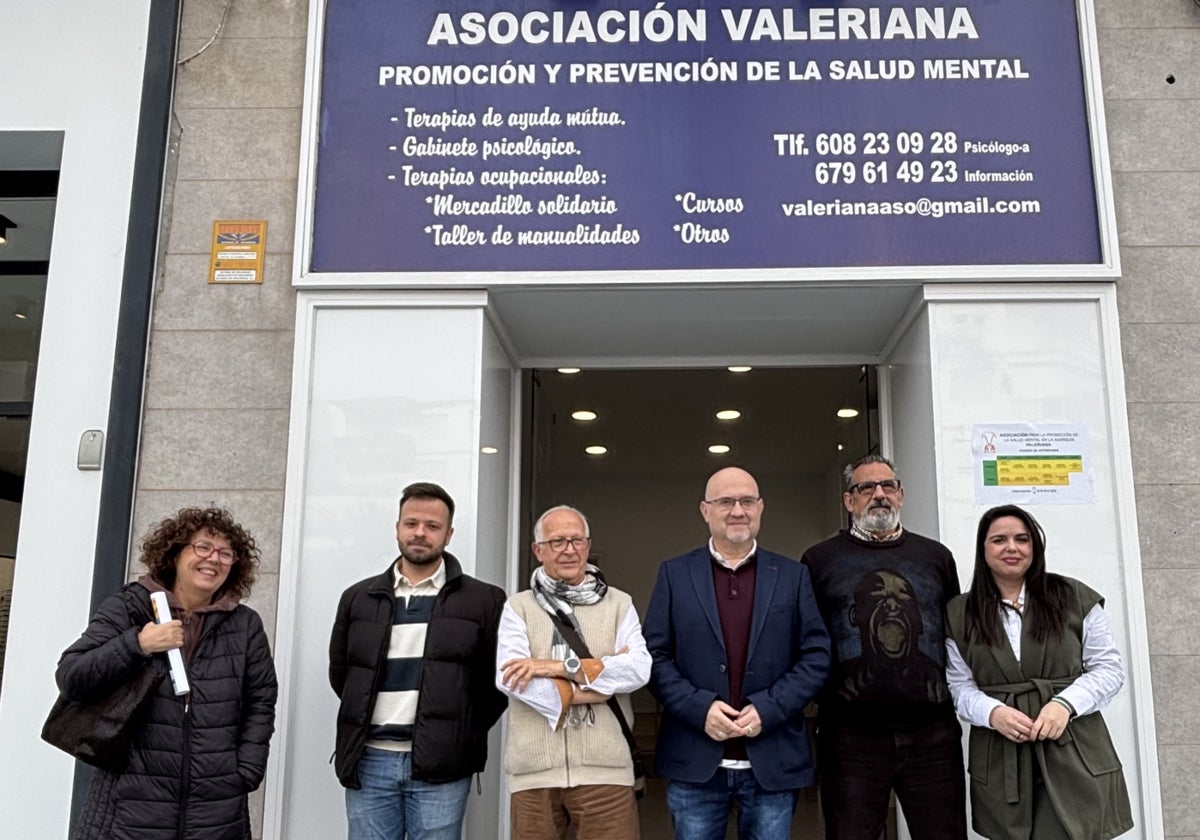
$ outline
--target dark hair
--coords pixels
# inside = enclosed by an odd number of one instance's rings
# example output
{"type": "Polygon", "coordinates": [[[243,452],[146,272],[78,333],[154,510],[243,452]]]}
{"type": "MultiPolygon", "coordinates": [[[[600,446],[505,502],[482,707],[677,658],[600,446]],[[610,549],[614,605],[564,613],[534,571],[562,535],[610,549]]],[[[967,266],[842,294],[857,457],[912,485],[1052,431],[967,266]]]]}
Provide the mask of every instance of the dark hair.
{"type": "Polygon", "coordinates": [[[233,592],[241,599],[248,597],[257,576],[260,553],[253,537],[235,521],[227,510],[213,507],[207,508],[192,507],[179,510],[175,516],[164,519],[142,539],[140,560],[155,578],[169,589],[175,585],[177,557],[196,534],[206,533],[227,539],[236,556],[225,582],[215,595],[214,600],[228,592],[233,592]]]}
{"type": "Polygon", "coordinates": [[[1034,638],[1041,642],[1060,635],[1065,627],[1065,613],[1069,600],[1070,589],[1062,577],[1047,572],[1045,560],[1045,534],[1037,520],[1025,510],[1014,505],[1002,505],[990,509],[981,516],[977,531],[974,573],[967,597],[967,621],[968,635],[973,627],[980,638],[989,646],[1000,646],[1004,637],[1000,617],[1001,602],[999,590],[985,557],[985,542],[989,529],[997,519],[1014,516],[1025,525],[1030,535],[1032,553],[1031,564],[1024,577],[1025,591],[1024,617],[1034,638]]]}
{"type": "Polygon", "coordinates": [[[428,482],[417,482],[409,485],[403,489],[399,504],[400,508],[411,499],[439,500],[446,504],[449,512],[449,518],[452,523],[455,510],[455,503],[446,490],[436,483],[428,482]]]}

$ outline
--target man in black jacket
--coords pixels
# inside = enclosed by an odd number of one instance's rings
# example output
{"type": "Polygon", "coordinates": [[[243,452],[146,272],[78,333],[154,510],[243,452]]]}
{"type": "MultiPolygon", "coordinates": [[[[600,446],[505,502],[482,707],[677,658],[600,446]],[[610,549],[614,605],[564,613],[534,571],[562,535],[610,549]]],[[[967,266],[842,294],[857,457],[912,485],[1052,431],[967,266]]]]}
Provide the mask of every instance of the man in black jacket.
{"type": "Polygon", "coordinates": [[[459,840],[472,775],[485,769],[488,732],[506,707],[506,697],[493,686],[498,624],[505,597],[503,590],[466,575],[456,557],[444,551],[452,535],[453,501],[444,489],[433,483],[413,483],[403,490],[396,529],[400,555],[382,574],[354,583],[340,598],[330,644],[330,683],[341,700],[337,722],[335,769],[345,791],[350,840],[459,840]]]}

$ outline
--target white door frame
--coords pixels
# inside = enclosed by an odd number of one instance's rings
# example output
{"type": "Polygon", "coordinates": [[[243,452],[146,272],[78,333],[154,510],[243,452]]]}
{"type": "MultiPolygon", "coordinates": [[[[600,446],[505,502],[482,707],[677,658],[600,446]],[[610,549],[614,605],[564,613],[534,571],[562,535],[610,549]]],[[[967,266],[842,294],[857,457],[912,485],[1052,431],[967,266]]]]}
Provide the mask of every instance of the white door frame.
{"type": "MultiPolygon", "coordinates": [[[[1115,284],[1109,283],[1028,283],[929,284],[906,312],[884,350],[879,372],[881,447],[885,454],[894,453],[894,387],[891,361],[910,330],[929,317],[931,306],[986,303],[1072,302],[1094,304],[1098,327],[1109,445],[1103,456],[1111,459],[1112,493],[1123,589],[1121,607],[1124,612],[1129,648],[1123,651],[1129,696],[1133,708],[1134,744],[1141,819],[1134,831],[1147,838],[1163,837],[1162,810],[1147,625],[1135,499],[1135,488],[1115,284]]],[[[943,492],[938,492],[931,533],[945,540],[948,500],[943,492]]],[[[944,462],[947,454],[935,444],[932,448],[937,486],[950,485],[944,462]]],[[[934,371],[939,351],[937,335],[927,336],[934,371]]],[[[936,398],[932,393],[933,428],[941,429],[936,398]]],[[[972,558],[959,558],[960,567],[972,558]]],[[[979,417],[980,422],[997,418],[979,417]]]]}
{"type": "MultiPolygon", "coordinates": [[[[1136,740],[1144,836],[1161,836],[1162,820],[1142,578],[1133,493],[1133,477],[1115,289],[1111,283],[1028,283],[962,284],[926,285],[920,297],[900,319],[879,357],[865,356],[856,363],[878,366],[881,452],[894,453],[893,379],[886,363],[917,319],[928,317],[929,305],[962,302],[1092,301],[1098,306],[1111,442],[1114,489],[1126,597],[1124,604],[1132,648],[1127,653],[1128,674],[1138,725],[1136,740]]],[[[304,448],[308,433],[307,400],[312,368],[315,315],[321,308],[439,307],[481,308],[513,362],[511,451],[516,453],[510,467],[508,520],[509,536],[508,587],[518,589],[519,544],[521,416],[525,366],[554,367],[555,359],[520,360],[497,315],[489,307],[485,291],[394,291],[388,290],[302,291],[298,295],[291,426],[277,624],[284,629],[296,626],[297,566],[288,559],[299,556],[302,502],[305,490],[304,448]]],[[[283,814],[283,783],[288,766],[289,712],[294,692],[300,689],[290,677],[295,653],[289,633],[279,632],[276,643],[276,659],[281,677],[279,724],[273,746],[273,761],[267,777],[264,838],[278,838],[283,814]]],[[[630,368],[681,367],[679,357],[648,356],[622,360],[612,366],[630,368]]],[[[770,358],[772,366],[828,366],[829,360],[787,356],[770,358]]],[[[502,836],[508,835],[508,797],[502,794],[498,824],[502,836]]],[[[500,755],[495,755],[490,766],[500,768],[500,755]]],[[[945,508],[938,496],[938,518],[945,508]]],[[[706,359],[695,366],[714,364],[714,359],[706,359]]],[[[561,363],[573,362],[565,351],[561,363]]]]}

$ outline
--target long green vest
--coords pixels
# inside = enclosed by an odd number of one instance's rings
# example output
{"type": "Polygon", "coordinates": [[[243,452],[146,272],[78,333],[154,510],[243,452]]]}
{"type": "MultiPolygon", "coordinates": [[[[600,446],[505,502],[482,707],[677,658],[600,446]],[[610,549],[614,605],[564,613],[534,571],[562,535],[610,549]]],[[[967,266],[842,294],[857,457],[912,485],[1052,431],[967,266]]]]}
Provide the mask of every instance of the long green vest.
{"type": "MultiPolygon", "coordinates": [[[[1100,713],[1073,718],[1059,740],[1017,745],[990,728],[971,727],[968,764],[974,830],[993,840],[1029,840],[1032,835],[1034,761],[1040,766],[1046,794],[1070,840],[1106,840],[1128,831],[1133,825],[1128,794],[1120,762],[1100,713]]],[[[1062,638],[1038,643],[1027,630],[1023,629],[1019,664],[1006,638],[995,648],[966,633],[966,594],[952,599],[947,606],[947,635],[954,639],[980,690],[1035,719],[1046,702],[1082,674],[1082,622],[1091,607],[1104,602],[1100,595],[1079,581],[1063,578],[1073,589],[1062,638]]]]}

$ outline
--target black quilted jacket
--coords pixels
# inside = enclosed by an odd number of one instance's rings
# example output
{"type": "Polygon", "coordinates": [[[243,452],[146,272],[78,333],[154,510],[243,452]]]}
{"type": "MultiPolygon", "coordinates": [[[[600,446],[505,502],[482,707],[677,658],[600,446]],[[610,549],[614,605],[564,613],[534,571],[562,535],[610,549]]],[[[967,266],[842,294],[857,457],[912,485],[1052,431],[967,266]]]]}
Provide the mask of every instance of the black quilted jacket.
{"type": "MultiPolygon", "coordinates": [[[[246,794],[260,785],[266,769],[269,741],[273,731],[277,682],[268,641],[259,615],[249,607],[230,603],[226,609],[205,613],[202,634],[187,669],[191,694],[176,698],[169,678],[162,681],[145,725],[135,739],[127,769],[118,777],[97,771],[75,835],[76,840],[247,840],[251,837],[246,794]]],[[[137,643],[137,633],[152,616],[148,589],[133,582],[103,602],[81,638],[65,651],[55,674],[59,687],[70,698],[83,698],[117,684],[135,668],[150,667],[168,670],[165,653],[144,658],[137,643]]]]}
{"type": "MultiPolygon", "coordinates": [[[[443,555],[448,576],[432,610],[421,666],[420,686],[412,748],[412,778],[433,783],[446,783],[483,771],[487,761],[487,733],[505,710],[508,698],[495,687],[497,635],[500,616],[506,597],[502,589],[464,574],[460,562],[449,553],[443,555]]],[[[393,565],[381,574],[356,583],[344,592],[339,603],[330,644],[329,682],[340,699],[337,721],[335,769],[341,783],[347,788],[359,789],[358,764],[363,753],[393,623],[395,608],[393,565]]]]}

